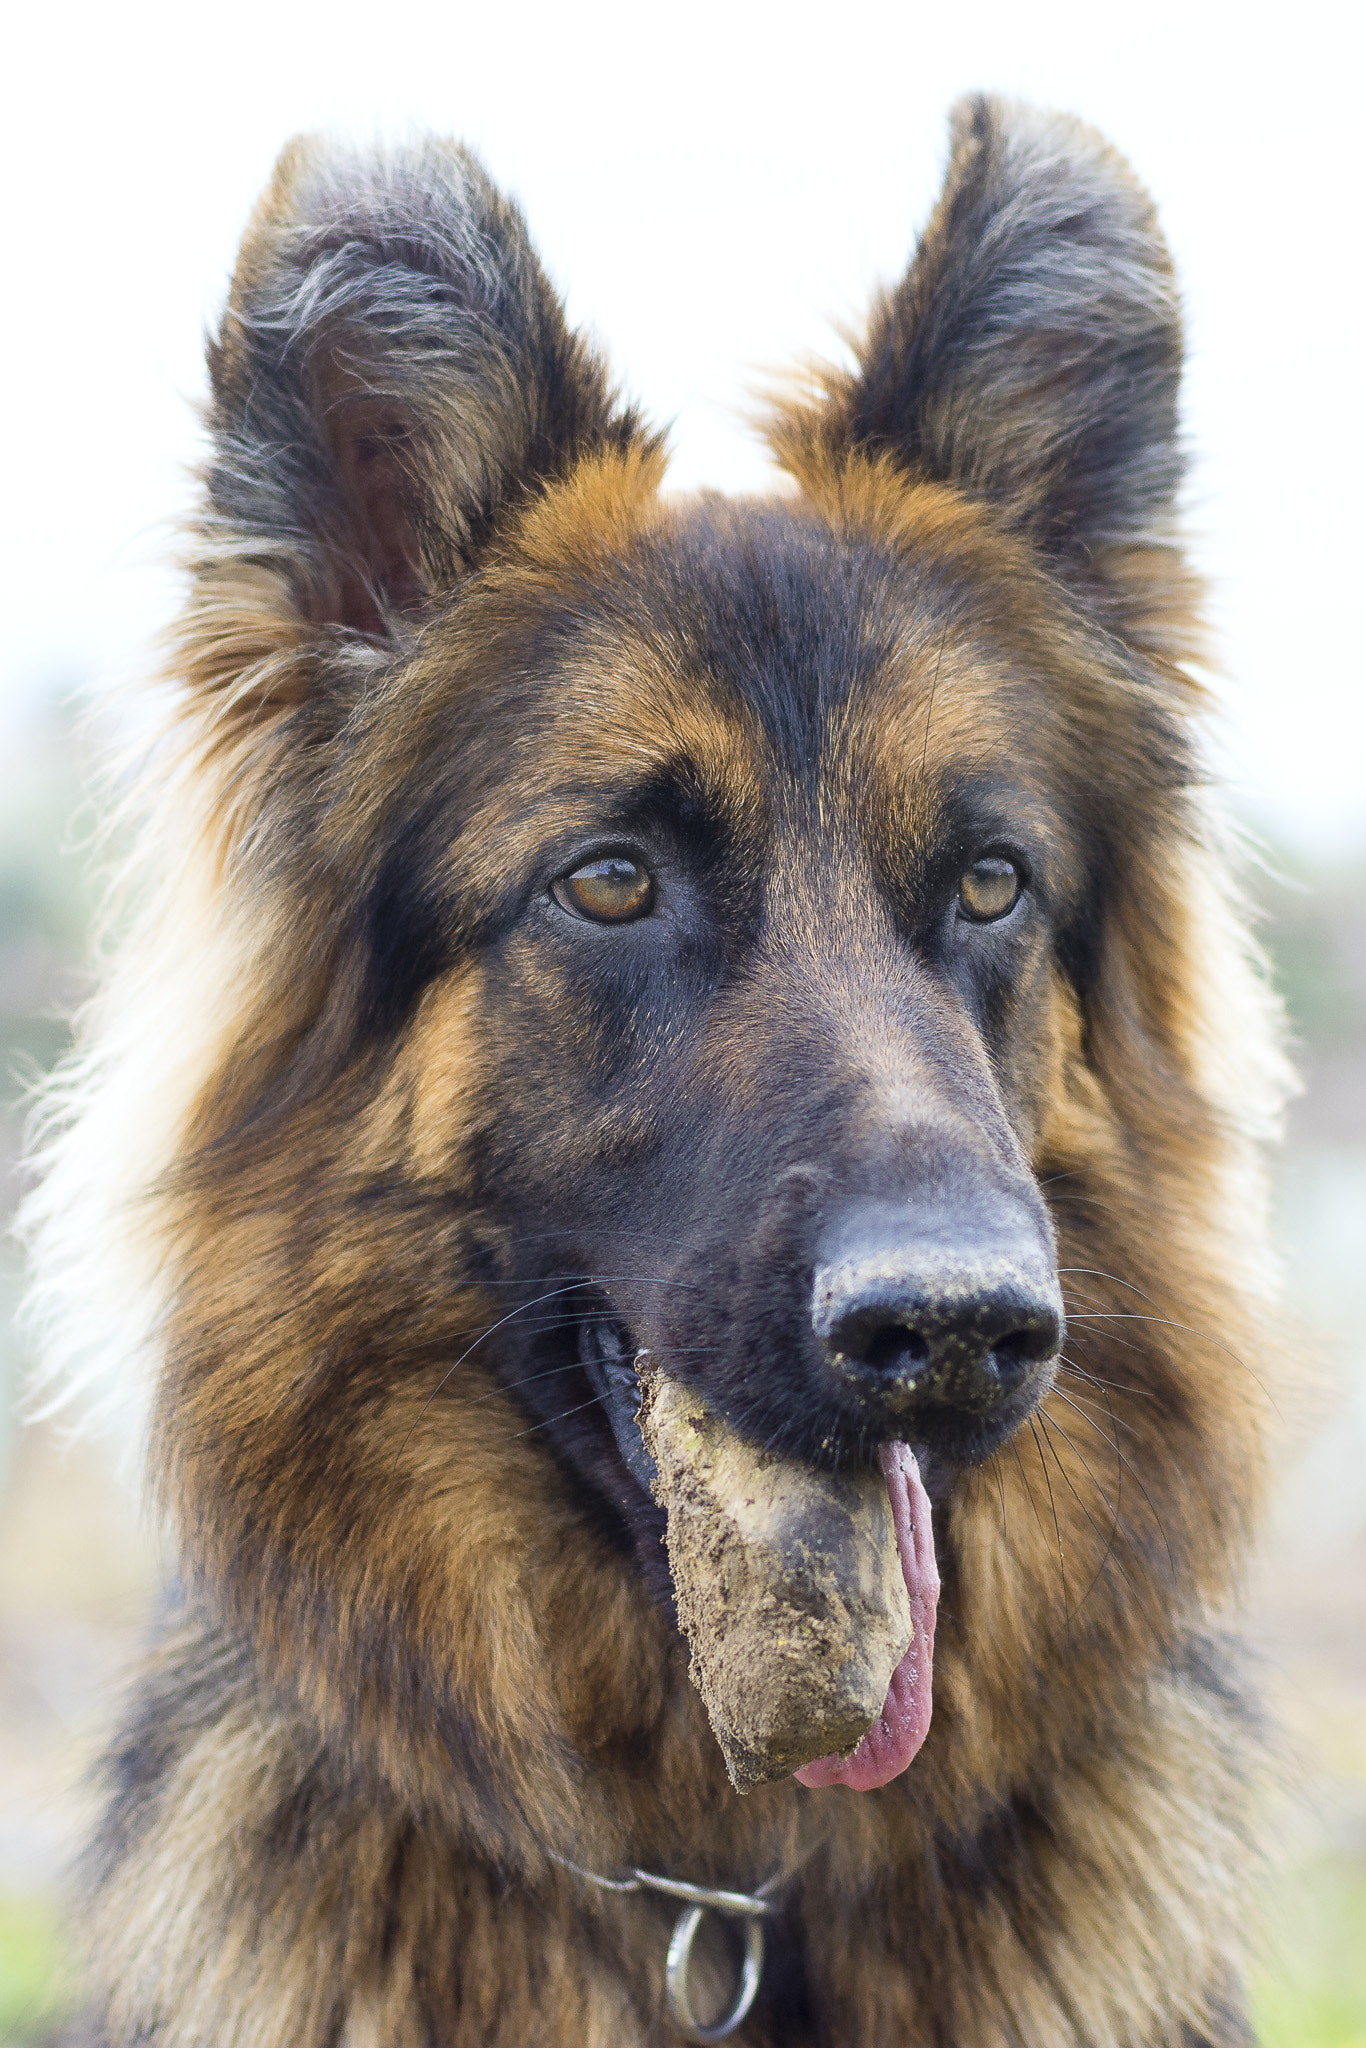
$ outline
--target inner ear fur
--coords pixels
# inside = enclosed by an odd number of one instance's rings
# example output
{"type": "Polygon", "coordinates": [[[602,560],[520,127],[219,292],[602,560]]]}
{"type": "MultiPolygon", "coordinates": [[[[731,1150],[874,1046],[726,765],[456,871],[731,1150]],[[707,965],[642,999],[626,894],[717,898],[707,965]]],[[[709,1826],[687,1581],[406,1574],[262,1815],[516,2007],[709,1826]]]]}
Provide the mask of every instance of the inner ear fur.
{"type": "Polygon", "coordinates": [[[1109,614],[1111,624],[1137,641],[1170,639],[1192,596],[1175,537],[1176,500],[1183,473],[1176,409],[1182,356],[1181,319],[1171,260],[1150,199],[1121,155],[1076,119],[978,95],[960,102],[952,114],[950,159],[943,191],[901,284],[876,299],[852,370],[823,369],[774,408],[768,430],[782,464],[807,483],[856,454],[884,457],[915,476],[947,483],[991,504],[1013,528],[1026,532],[1076,588],[1109,614]]]}
{"type": "Polygon", "coordinates": [[[244,239],[220,332],[209,344],[212,449],[206,536],[239,561],[246,556],[285,575],[298,613],[314,623],[378,637],[474,566],[514,504],[585,455],[655,445],[634,411],[618,400],[602,363],[574,331],[532,248],[520,211],[497,191],[471,153],[456,143],[430,140],[402,149],[361,153],[302,138],[286,148],[244,239]]]}

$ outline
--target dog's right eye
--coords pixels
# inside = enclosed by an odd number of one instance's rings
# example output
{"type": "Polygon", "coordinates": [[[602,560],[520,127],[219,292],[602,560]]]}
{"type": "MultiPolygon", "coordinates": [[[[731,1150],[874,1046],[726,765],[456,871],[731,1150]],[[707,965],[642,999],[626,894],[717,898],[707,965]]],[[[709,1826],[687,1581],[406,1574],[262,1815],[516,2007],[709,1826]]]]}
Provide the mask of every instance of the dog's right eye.
{"type": "Polygon", "coordinates": [[[960,913],[972,923],[998,922],[1013,909],[1022,892],[1023,876],[1016,862],[1000,856],[984,856],[972,864],[960,878],[958,897],[960,913]]]}
{"type": "Polygon", "coordinates": [[[615,855],[592,860],[552,884],[552,894],[562,909],[579,918],[601,923],[623,923],[645,917],[653,905],[655,883],[643,866],[626,857],[615,855]]]}

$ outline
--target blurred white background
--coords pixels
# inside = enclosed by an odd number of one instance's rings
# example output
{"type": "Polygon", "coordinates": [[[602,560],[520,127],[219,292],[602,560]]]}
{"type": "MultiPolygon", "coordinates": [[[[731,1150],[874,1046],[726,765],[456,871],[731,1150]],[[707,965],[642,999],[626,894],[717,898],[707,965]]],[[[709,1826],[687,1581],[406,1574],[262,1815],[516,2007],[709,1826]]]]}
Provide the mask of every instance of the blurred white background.
{"type": "Polygon", "coordinates": [[[738,420],[753,374],[833,341],[830,323],[856,315],[872,282],[898,274],[942,172],[945,109],[961,91],[985,86],[1080,112],[1126,151],[1157,197],[1185,286],[1191,345],[1186,417],[1198,460],[1190,497],[1199,557],[1211,575],[1230,688],[1229,769],[1248,806],[1283,835],[1323,851],[1355,841],[1365,825],[1366,694],[1359,615],[1363,448],[1360,11],[1313,0],[1292,9],[1176,0],[940,4],[698,4],[332,5],[250,0],[219,8],[141,4],[16,10],[6,36],[4,386],[10,393],[2,563],[10,580],[0,697],[13,702],[57,674],[104,674],[135,657],[168,608],[164,524],[185,495],[204,325],[217,314],[242,223],[284,137],[310,127],[363,136],[423,125],[461,134],[523,203],[552,274],[654,415],[675,421],[675,482],[743,490],[765,482],[765,457],[738,420]]]}
{"type": "MultiPolygon", "coordinates": [[[[13,1200],[20,1113],[8,1070],[61,1050],[59,1011],[77,989],[88,897],[80,856],[58,853],[78,792],[68,704],[136,672],[177,600],[171,548],[197,456],[203,329],[217,317],[241,227],[284,139],[304,128],[363,138],[428,127],[461,135],[522,203],[551,273],[650,414],[673,425],[674,487],[764,488],[772,473],[743,416],[754,383],[802,353],[838,351],[836,324],[856,320],[874,284],[899,275],[942,176],[947,108],[966,89],[1002,90],[1079,113],[1120,145],[1157,198],[1185,290],[1189,338],[1190,526],[1224,661],[1217,756],[1235,804],[1299,880],[1264,886],[1268,935],[1308,1072],[1279,1194],[1292,1298],[1310,1334],[1322,1389],[1279,1447],[1280,1505],[1250,1601],[1270,1685],[1300,1744],[1300,1802],[1273,1916],[1281,1937],[1256,1992],[1272,2048],[1366,2048],[1366,1355],[1359,1308],[1366,1267],[1366,689],[1361,120],[1362,16],[1347,5],[1074,4],[754,4],[487,6],[250,0],[215,9],[133,3],[17,11],[4,32],[2,388],[10,393],[0,547],[6,629],[0,644],[0,1218],[13,1200]]],[[[38,2042],[72,1991],[55,1904],[60,1866],[82,1826],[79,1780],[118,1669],[140,1634],[156,1574],[151,1548],[98,1445],[60,1454],[50,1430],[4,1431],[24,1361],[6,1317],[19,1274],[0,1257],[0,2042],[38,2042]]]]}

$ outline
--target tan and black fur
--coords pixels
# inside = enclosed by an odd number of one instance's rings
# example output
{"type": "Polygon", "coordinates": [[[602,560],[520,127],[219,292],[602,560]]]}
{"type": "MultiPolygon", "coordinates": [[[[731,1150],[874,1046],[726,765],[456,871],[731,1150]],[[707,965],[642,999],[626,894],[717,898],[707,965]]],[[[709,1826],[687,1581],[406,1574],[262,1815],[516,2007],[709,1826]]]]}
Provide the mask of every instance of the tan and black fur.
{"type": "Polygon", "coordinates": [[[741,2043],[1127,2048],[1246,2040],[1238,1988],[1260,1741],[1222,1616],[1259,1499],[1271,1327],[1258,1149],[1274,1118],[1281,1073],[1196,745],[1196,598],[1175,531],[1180,326],[1170,264],[1147,196],[1104,142],[1073,121],[981,99],[957,110],[946,189],[903,283],[875,307],[857,363],[779,401],[770,431],[797,493],[762,504],[662,496],[662,449],[566,322],[514,209],[454,145],[361,156],[294,144],[250,226],[211,361],[213,450],[163,722],[143,788],[137,912],[52,1113],[32,1223],[54,1349],[74,1357],[93,1330],[150,1389],[152,1480],[175,1533],[182,1578],[110,1761],[110,1807],[87,1867],[95,1976],[109,2047],[394,2048],[664,2044],[665,1903],[596,1892],[551,1859],[748,1887],[786,1872],[764,1988],[741,2043]],[[951,1130],[1020,1162],[1054,1239],[1070,1324],[1063,1362],[1008,1438],[945,1446],[933,1488],[944,1589],[930,1740],[907,1774],[879,1792],[730,1791],[673,1623],[659,1532],[583,1380],[579,1331],[605,1315],[708,1389],[738,1429],[795,1457],[868,1454],[867,1430],[825,1401],[801,1308],[810,1232],[851,1187],[914,1167],[951,1130]],[[641,847],[658,876],[660,915],[627,932],[571,931],[549,887],[585,846],[641,847]],[[945,906],[979,846],[1022,846],[1030,901],[1009,932],[959,930],[945,906]]]}

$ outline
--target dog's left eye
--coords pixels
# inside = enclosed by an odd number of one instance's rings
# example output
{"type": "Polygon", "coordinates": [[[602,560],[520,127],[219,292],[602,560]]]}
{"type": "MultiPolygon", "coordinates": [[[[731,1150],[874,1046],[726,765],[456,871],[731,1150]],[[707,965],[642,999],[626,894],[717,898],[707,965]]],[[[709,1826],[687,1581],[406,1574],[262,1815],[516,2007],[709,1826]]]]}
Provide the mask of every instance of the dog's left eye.
{"type": "Polygon", "coordinates": [[[973,923],[995,921],[1007,915],[1019,899],[1024,884],[1020,869],[1012,860],[999,856],[987,856],[975,861],[965,872],[959,882],[958,901],[960,912],[973,923]]]}
{"type": "Polygon", "coordinates": [[[592,860],[552,884],[552,893],[560,906],[574,916],[601,923],[623,923],[645,917],[653,905],[654,880],[640,864],[626,857],[613,855],[592,860]]]}

